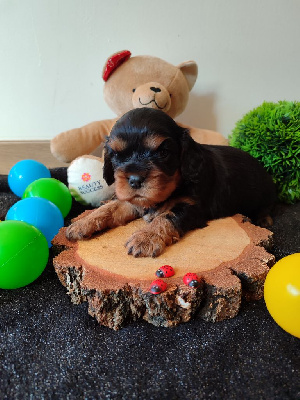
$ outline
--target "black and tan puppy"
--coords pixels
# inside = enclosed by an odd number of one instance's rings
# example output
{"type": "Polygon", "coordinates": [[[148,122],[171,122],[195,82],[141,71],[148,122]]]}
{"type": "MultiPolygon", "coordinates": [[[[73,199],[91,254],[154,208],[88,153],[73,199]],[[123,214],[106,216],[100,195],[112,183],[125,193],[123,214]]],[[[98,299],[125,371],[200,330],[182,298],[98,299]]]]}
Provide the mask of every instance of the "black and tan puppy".
{"type": "Polygon", "coordinates": [[[104,178],[110,186],[115,181],[116,199],[112,200],[69,226],[66,232],[68,239],[73,240],[89,238],[93,233],[125,224],[130,221],[142,216],[148,221],[144,228],[134,233],[125,245],[129,254],[136,256],[157,256],[162,253],[165,247],[177,241],[188,231],[206,226],[207,221],[240,213],[256,221],[267,215],[276,199],[275,187],[271,178],[257,160],[241,150],[226,146],[200,145],[191,138],[188,131],[180,127],[164,112],[147,108],[131,110],[120,118],[113,128],[105,146],[104,178]]]}

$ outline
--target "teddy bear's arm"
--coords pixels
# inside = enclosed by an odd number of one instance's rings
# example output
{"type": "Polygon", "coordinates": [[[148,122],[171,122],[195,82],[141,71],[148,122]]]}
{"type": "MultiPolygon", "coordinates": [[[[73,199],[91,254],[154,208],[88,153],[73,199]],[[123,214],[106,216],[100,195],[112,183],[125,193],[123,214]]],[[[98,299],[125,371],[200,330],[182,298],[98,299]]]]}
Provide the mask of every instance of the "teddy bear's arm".
{"type": "Polygon", "coordinates": [[[83,155],[89,154],[95,150],[99,145],[105,141],[105,137],[109,135],[112,128],[116,121],[116,119],[109,119],[107,120],[96,121],[79,128],[77,128],[60,133],[51,140],[50,146],[51,152],[55,158],[63,162],[68,163],[72,161],[76,158],[83,155]]]}
{"type": "Polygon", "coordinates": [[[218,132],[210,130],[196,128],[180,123],[177,124],[181,126],[181,127],[186,128],[190,131],[190,134],[193,139],[197,142],[202,144],[221,145],[228,145],[228,139],[226,139],[223,135],[218,132]]]}

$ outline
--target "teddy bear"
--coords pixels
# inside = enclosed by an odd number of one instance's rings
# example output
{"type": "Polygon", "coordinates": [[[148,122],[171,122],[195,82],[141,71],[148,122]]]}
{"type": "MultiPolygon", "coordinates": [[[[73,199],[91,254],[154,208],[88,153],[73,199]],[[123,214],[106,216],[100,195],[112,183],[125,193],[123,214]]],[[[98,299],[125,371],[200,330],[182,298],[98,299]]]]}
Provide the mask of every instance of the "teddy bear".
{"type": "MultiPolygon", "coordinates": [[[[104,92],[104,99],[117,116],[113,119],[106,119],[90,123],[80,128],[73,129],[60,133],[51,140],[50,146],[53,156],[59,160],[68,163],[72,162],[68,169],[68,181],[70,190],[75,199],[83,203],[98,206],[100,202],[109,198],[113,193],[113,188],[107,187],[102,175],[102,158],[89,155],[102,146],[118,118],[133,108],[149,107],[162,110],[174,119],[184,111],[189,99],[189,93],[195,84],[198,73],[198,68],[195,61],[187,61],[175,66],[160,58],[147,55],[143,55],[131,57],[130,51],[126,50],[115,53],[109,57],[103,68],[104,92]]],[[[199,143],[227,145],[227,140],[220,133],[204,129],[196,128],[178,123],[180,125],[188,128],[192,137],[199,143]]]]}

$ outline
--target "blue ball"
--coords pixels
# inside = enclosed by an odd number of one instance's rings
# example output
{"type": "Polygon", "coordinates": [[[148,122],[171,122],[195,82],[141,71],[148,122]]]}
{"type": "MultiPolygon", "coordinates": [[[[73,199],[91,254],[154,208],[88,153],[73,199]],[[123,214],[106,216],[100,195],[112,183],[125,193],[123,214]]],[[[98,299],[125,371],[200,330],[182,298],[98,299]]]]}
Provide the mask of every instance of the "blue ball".
{"type": "Polygon", "coordinates": [[[9,210],[6,216],[6,220],[14,220],[26,222],[32,225],[42,232],[42,234],[46,237],[49,247],[52,247],[51,241],[58,232],[60,228],[64,226],[64,220],[61,212],[58,207],[48,200],[43,198],[35,197],[26,198],[15,203],[9,210]]]}
{"type": "Polygon", "coordinates": [[[37,161],[28,159],[29,160],[24,160],[20,161],[13,166],[10,171],[8,177],[8,183],[10,188],[13,193],[20,197],[22,197],[23,194],[28,185],[38,179],[43,178],[50,178],[51,176],[49,169],[41,163],[37,161]]]}

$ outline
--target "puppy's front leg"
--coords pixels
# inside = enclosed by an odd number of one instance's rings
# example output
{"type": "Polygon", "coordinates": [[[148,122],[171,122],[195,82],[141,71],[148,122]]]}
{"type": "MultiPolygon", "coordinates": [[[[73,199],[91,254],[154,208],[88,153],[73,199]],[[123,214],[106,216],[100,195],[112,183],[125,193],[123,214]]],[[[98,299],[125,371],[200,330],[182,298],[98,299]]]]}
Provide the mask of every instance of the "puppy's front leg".
{"type": "Polygon", "coordinates": [[[151,221],[146,227],[134,233],[129,239],[125,245],[129,254],[131,254],[136,257],[157,257],[164,251],[165,247],[177,242],[186,232],[196,228],[202,228],[206,226],[207,218],[205,218],[205,214],[199,204],[194,204],[193,200],[186,198],[168,201],[147,220],[151,221]]]}
{"type": "Polygon", "coordinates": [[[180,236],[173,224],[168,218],[169,213],[164,213],[157,216],[144,228],[134,233],[129,239],[125,245],[129,254],[133,255],[135,257],[157,257],[164,251],[165,247],[170,245],[178,241],[180,236]]]}
{"type": "Polygon", "coordinates": [[[91,237],[93,233],[101,231],[107,228],[112,228],[117,226],[124,225],[128,222],[133,220],[141,216],[141,210],[129,203],[116,200],[112,200],[95,210],[85,217],[79,219],[69,226],[66,231],[66,237],[72,241],[79,240],[91,237]]]}

